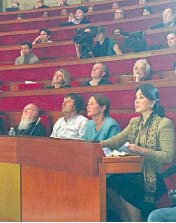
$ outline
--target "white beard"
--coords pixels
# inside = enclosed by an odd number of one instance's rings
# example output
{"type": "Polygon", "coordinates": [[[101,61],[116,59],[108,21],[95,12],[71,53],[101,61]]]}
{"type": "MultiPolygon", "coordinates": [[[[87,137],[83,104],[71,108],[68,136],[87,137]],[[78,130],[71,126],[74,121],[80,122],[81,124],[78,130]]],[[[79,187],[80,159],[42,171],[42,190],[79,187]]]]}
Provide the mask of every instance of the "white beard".
{"type": "Polygon", "coordinates": [[[29,125],[34,121],[29,119],[23,118],[22,118],[19,124],[18,129],[20,130],[24,130],[28,128],[29,126],[29,125]]]}

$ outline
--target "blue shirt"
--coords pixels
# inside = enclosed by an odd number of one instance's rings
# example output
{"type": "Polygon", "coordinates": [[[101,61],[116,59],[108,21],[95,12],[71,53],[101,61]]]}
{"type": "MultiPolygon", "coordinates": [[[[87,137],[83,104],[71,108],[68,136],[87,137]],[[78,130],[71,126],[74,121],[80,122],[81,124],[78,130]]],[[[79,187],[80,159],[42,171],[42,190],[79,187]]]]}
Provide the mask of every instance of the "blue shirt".
{"type": "Polygon", "coordinates": [[[96,128],[95,123],[93,120],[89,120],[86,124],[85,128],[85,132],[82,138],[86,140],[104,140],[112,137],[120,132],[120,127],[118,123],[113,119],[111,117],[107,116],[108,117],[105,117],[104,121],[101,127],[97,132],[96,128]]]}

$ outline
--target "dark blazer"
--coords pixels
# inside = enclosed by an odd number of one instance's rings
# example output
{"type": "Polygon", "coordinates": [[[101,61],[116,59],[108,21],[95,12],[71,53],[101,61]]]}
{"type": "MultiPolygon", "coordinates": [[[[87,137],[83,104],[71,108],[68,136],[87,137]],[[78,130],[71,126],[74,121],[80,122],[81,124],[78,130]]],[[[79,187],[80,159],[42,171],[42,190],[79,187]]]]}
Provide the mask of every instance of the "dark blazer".
{"type": "Polygon", "coordinates": [[[15,131],[17,136],[42,136],[40,137],[44,136],[42,137],[46,136],[46,132],[45,128],[40,122],[36,125],[37,122],[32,122],[28,128],[24,130],[23,129],[19,130],[17,125],[15,128],[15,131]]]}
{"type": "MultiPolygon", "coordinates": [[[[99,85],[112,84],[112,82],[111,82],[107,79],[102,79],[98,82],[98,86],[99,85]]],[[[91,81],[89,80],[85,82],[81,85],[84,86],[91,86],[89,82],[91,81]]]]}
{"type": "Polygon", "coordinates": [[[4,135],[5,133],[4,128],[4,124],[2,119],[0,117],[0,135],[4,135]]]}
{"type": "Polygon", "coordinates": [[[154,29],[168,27],[172,27],[176,25],[176,21],[175,19],[174,23],[173,23],[169,25],[170,24],[167,25],[162,23],[156,24],[150,27],[150,29],[154,29]]]}

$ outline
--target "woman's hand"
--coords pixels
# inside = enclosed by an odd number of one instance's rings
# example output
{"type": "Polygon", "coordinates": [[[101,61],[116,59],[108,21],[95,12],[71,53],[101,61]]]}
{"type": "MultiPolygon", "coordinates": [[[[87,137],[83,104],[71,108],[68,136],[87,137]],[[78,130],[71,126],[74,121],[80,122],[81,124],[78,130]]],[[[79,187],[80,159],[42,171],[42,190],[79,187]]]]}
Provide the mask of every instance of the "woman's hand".
{"type": "Polygon", "coordinates": [[[130,144],[129,143],[128,148],[132,153],[139,155],[144,155],[145,151],[146,151],[145,148],[139,146],[135,144],[130,144]]]}

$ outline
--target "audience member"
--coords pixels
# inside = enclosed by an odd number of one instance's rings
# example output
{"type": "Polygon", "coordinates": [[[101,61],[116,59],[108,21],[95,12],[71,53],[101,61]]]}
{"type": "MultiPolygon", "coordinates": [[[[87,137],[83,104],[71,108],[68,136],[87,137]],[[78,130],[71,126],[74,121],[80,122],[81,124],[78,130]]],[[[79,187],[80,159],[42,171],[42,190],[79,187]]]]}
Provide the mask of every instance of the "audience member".
{"type": "Polygon", "coordinates": [[[34,10],[39,9],[45,8],[49,8],[50,7],[44,4],[44,0],[36,0],[35,2],[35,6],[33,8],[34,10]]]}
{"type": "Polygon", "coordinates": [[[96,38],[95,36],[96,41],[95,45],[92,50],[94,56],[97,57],[106,56],[121,55],[122,53],[120,49],[118,44],[117,44],[115,40],[111,39],[110,38],[105,36],[105,27],[97,27],[96,38]]]}
{"type": "Polygon", "coordinates": [[[17,20],[23,20],[24,18],[24,14],[18,14],[17,16],[17,20]]]}
{"type": "Polygon", "coordinates": [[[93,13],[94,11],[94,7],[93,6],[89,6],[88,9],[88,13],[93,13]]]}
{"type": "Polygon", "coordinates": [[[49,16],[49,12],[45,11],[44,11],[42,15],[42,18],[48,18],[49,16]]]}
{"type": "Polygon", "coordinates": [[[176,76],[176,61],[174,64],[174,72],[176,76]]]}
{"type": "Polygon", "coordinates": [[[58,0],[58,5],[59,7],[64,6],[69,6],[68,2],[66,1],[68,0],[58,0]]]}
{"type": "Polygon", "coordinates": [[[87,122],[85,128],[85,133],[83,137],[83,139],[88,140],[104,140],[110,138],[119,133],[120,129],[120,128],[117,122],[109,116],[110,104],[110,102],[108,98],[103,94],[93,94],[89,99],[87,106],[87,116],[93,118],[87,122]]]}
{"type": "Polygon", "coordinates": [[[50,40],[51,34],[50,30],[42,28],[41,30],[40,28],[39,34],[40,35],[36,37],[32,43],[32,44],[41,43],[50,43],[54,42],[50,40]]]}
{"type": "Polygon", "coordinates": [[[124,10],[123,10],[119,8],[115,10],[114,16],[114,20],[118,20],[123,19],[125,18],[125,14],[124,10]]]}
{"type": "Polygon", "coordinates": [[[175,47],[176,47],[176,33],[174,32],[172,32],[168,34],[167,37],[167,43],[168,47],[172,47],[170,48],[175,47]]]}
{"type": "Polygon", "coordinates": [[[119,7],[119,3],[118,2],[114,2],[112,5],[112,9],[118,9],[119,7]]]}
{"type": "Polygon", "coordinates": [[[25,42],[21,44],[21,49],[20,54],[21,54],[20,56],[16,58],[15,63],[15,65],[28,64],[34,64],[39,62],[39,60],[37,56],[32,53],[32,43],[28,42],[25,42]]]}
{"type": "Polygon", "coordinates": [[[60,24],[63,26],[72,25],[83,24],[87,24],[91,22],[87,19],[86,20],[85,13],[87,12],[87,8],[83,6],[80,6],[76,8],[75,17],[71,14],[69,15],[68,22],[60,24]]]}
{"type": "Polygon", "coordinates": [[[19,125],[18,124],[15,128],[15,132],[17,136],[23,136],[21,135],[30,136],[46,136],[46,132],[44,126],[41,124],[39,114],[39,109],[36,105],[32,104],[29,104],[24,107],[21,118],[19,125]]]}
{"type": "Polygon", "coordinates": [[[142,15],[145,16],[147,16],[151,14],[152,12],[152,8],[149,6],[145,6],[142,11],[142,15]]]}
{"type": "Polygon", "coordinates": [[[133,77],[134,81],[139,82],[137,81],[142,81],[150,79],[150,71],[151,69],[149,64],[146,59],[140,59],[136,61],[133,67],[133,77]]]}
{"type": "Polygon", "coordinates": [[[54,75],[52,81],[52,86],[47,87],[49,88],[63,88],[70,87],[71,78],[69,72],[64,69],[57,69],[54,73],[54,75]]]}
{"type": "Polygon", "coordinates": [[[64,114],[64,116],[58,119],[54,125],[52,133],[50,137],[57,138],[80,139],[81,139],[84,134],[85,127],[86,121],[87,123],[87,118],[79,114],[83,108],[84,104],[84,102],[81,96],[77,94],[73,93],[71,93],[66,95],[65,94],[62,106],[62,111],[64,114]]]}
{"type": "Polygon", "coordinates": [[[11,8],[17,8],[15,9],[19,10],[20,4],[18,1],[12,0],[11,3],[11,8]]]}
{"type": "Polygon", "coordinates": [[[109,74],[109,70],[106,64],[99,62],[95,64],[94,64],[91,71],[91,80],[87,81],[82,84],[82,86],[94,86],[108,84],[112,84],[108,79],[110,75],[109,74]]]}
{"type": "Polygon", "coordinates": [[[160,104],[160,99],[158,89],[150,84],[145,84],[137,87],[135,102],[135,111],[142,115],[139,117],[132,118],[128,126],[116,136],[110,139],[101,141],[102,147],[107,147],[111,149],[119,149],[126,142],[126,149],[129,153],[143,157],[142,168],[141,166],[142,173],[114,174],[107,179],[107,194],[108,198],[111,202],[112,207],[119,213],[120,219],[122,221],[129,221],[136,222],[141,221],[141,213],[144,220],[155,207],[156,200],[161,197],[162,194],[166,192],[166,187],[164,183],[163,177],[160,173],[162,168],[165,164],[170,163],[174,157],[175,151],[175,137],[174,126],[171,120],[165,117],[165,113],[163,108],[160,104]]]}
{"type": "Polygon", "coordinates": [[[64,16],[68,14],[68,13],[67,9],[62,9],[60,15],[64,16]]]}
{"type": "Polygon", "coordinates": [[[152,29],[167,27],[171,27],[176,25],[176,21],[173,9],[171,8],[166,8],[163,12],[163,19],[162,23],[157,24],[150,27],[152,29]]]}

